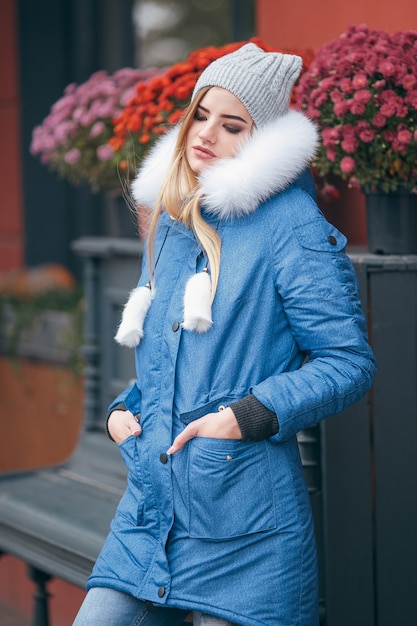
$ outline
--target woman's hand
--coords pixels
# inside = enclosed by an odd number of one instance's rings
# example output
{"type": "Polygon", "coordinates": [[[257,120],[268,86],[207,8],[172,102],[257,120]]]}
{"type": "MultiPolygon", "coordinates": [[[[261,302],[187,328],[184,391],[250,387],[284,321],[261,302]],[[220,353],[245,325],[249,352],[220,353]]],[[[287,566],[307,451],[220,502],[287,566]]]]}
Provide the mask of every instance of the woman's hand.
{"type": "Polygon", "coordinates": [[[115,410],[110,415],[107,424],[108,430],[113,440],[118,444],[122,443],[125,440],[131,435],[138,436],[142,433],[142,428],[131,412],[127,410],[115,410]]]}
{"type": "Polygon", "coordinates": [[[190,423],[175,439],[172,445],[167,452],[169,455],[177,452],[191,439],[195,437],[200,437],[226,439],[241,439],[241,432],[237,421],[231,408],[228,407],[216,413],[210,413],[190,423]]]}

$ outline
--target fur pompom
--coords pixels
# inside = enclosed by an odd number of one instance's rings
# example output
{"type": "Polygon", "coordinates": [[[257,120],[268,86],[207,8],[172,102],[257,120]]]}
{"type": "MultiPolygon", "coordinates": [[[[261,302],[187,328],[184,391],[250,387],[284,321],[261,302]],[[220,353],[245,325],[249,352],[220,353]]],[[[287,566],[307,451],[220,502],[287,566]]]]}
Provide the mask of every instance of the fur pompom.
{"type": "Polygon", "coordinates": [[[182,326],[185,330],[195,331],[201,333],[208,331],[212,327],[211,306],[211,280],[208,271],[203,271],[192,276],[187,283],[184,296],[184,318],[182,326]]]}
{"type": "Polygon", "coordinates": [[[144,335],[143,330],[143,324],[151,303],[153,295],[149,286],[141,286],[134,289],[130,294],[128,301],[125,306],[123,311],[121,323],[115,336],[115,340],[120,344],[132,348],[137,347],[144,335]]]}

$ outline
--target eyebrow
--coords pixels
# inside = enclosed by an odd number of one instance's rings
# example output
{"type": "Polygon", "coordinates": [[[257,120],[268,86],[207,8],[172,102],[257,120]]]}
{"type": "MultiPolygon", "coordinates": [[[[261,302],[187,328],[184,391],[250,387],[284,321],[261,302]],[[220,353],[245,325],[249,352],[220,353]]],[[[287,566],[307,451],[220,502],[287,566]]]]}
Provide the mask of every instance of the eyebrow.
{"type": "MultiPolygon", "coordinates": [[[[231,119],[239,121],[245,123],[243,124],[248,124],[248,122],[244,119],[239,116],[232,115],[228,114],[222,114],[220,117],[228,119],[231,119]]],[[[200,104],[196,107],[202,110],[206,113],[210,113],[209,109],[206,108],[200,104]]]]}

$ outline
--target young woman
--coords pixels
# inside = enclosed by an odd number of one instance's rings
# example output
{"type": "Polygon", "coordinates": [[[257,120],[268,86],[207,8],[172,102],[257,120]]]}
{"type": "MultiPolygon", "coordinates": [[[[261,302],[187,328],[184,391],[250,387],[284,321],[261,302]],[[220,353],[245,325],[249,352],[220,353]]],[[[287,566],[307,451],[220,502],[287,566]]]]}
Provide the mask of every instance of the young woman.
{"type": "Polygon", "coordinates": [[[252,43],[212,63],[199,78],[184,122],[161,139],[143,166],[132,188],[136,202],[154,209],[140,284],[131,294],[115,339],[136,349],[137,380],[110,407],[108,428],[129,468],[128,483],[106,541],[88,583],[88,595],[74,624],[176,626],[192,610],[195,625],[234,624],[245,626],[318,626],[318,601],[315,545],[311,511],[295,434],[354,403],[370,389],[375,370],[352,266],[344,251],[347,239],[324,219],[315,202],[313,181],[306,168],[316,149],[317,133],[313,124],[300,113],[289,109],[290,93],[302,66],[298,56],[264,52],[252,43]]]}

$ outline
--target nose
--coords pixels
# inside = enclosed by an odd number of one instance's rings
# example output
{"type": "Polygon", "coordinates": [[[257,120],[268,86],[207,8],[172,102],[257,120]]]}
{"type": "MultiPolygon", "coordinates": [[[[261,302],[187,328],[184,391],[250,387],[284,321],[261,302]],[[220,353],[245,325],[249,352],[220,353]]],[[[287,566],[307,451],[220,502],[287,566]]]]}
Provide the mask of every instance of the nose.
{"type": "Polygon", "coordinates": [[[200,140],[204,143],[208,143],[212,144],[215,143],[216,139],[216,135],[215,128],[214,124],[211,124],[208,122],[205,124],[200,128],[199,135],[200,140]]]}

